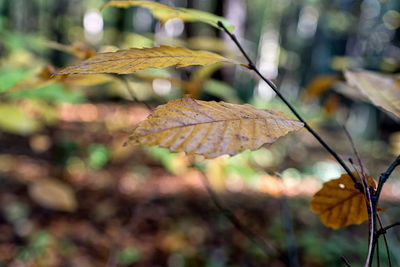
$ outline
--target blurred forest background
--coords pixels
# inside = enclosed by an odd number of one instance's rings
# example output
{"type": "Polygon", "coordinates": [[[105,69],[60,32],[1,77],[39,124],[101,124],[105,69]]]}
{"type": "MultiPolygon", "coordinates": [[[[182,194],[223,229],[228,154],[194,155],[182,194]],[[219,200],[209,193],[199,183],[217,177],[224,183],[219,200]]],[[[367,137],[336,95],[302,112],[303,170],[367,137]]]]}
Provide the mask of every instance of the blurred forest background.
{"type": "MultiPolygon", "coordinates": [[[[286,136],[273,145],[253,152],[247,151],[236,156],[200,161],[211,184],[224,206],[231,210],[242,223],[264,238],[277,252],[266,253],[233,226],[215,206],[205,189],[200,172],[189,167],[190,159],[183,154],[173,154],[162,148],[123,146],[135,126],[149,114],[148,106],[154,107],[193,90],[201,99],[253,104],[257,107],[276,108],[290,114],[267,86],[257,80],[249,70],[236,66],[192,67],[181,69],[148,70],[120,77],[110,75],[78,76],[74,79],[48,80],[57,69],[88,57],[98,51],[112,51],[134,47],[152,47],[164,44],[212,51],[245,62],[225,34],[205,24],[185,23],[175,18],[161,25],[147,9],[136,7],[121,9],[109,7],[99,11],[104,1],[96,0],[0,0],[0,93],[12,88],[13,92],[0,95],[0,266],[209,266],[343,266],[340,256],[344,256],[355,266],[360,266],[367,252],[367,224],[335,230],[324,227],[308,205],[310,198],[324,182],[340,176],[343,170],[305,130],[286,136]]],[[[257,63],[262,73],[273,81],[317,131],[346,159],[355,156],[341,126],[346,126],[355,141],[369,175],[377,178],[400,152],[400,125],[398,120],[349,92],[342,73],[345,68],[361,68],[394,74],[400,70],[400,1],[392,0],[301,0],[171,0],[159,2],[173,6],[199,9],[225,17],[235,25],[234,32],[257,63]]],[[[386,225],[400,219],[400,171],[396,170],[383,190],[382,217],[386,225]]],[[[387,234],[394,266],[400,266],[400,230],[395,228],[387,234]]],[[[387,258],[381,243],[381,265],[387,267],[387,258]]]]}

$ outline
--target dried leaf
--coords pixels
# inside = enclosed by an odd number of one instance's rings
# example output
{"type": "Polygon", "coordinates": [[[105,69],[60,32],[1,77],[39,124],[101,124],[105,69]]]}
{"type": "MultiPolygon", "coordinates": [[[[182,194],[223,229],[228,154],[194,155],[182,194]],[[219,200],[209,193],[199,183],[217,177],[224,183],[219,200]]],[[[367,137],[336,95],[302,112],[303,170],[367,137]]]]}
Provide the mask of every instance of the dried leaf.
{"type": "Polygon", "coordinates": [[[133,6],[137,6],[149,9],[155,17],[161,21],[161,23],[164,23],[170,19],[177,18],[187,22],[192,22],[196,21],[206,23],[214,27],[219,28],[218,21],[220,21],[226,26],[229,31],[232,31],[234,27],[228,20],[222,17],[206,12],[198,10],[193,9],[181,8],[177,8],[166,5],[160,3],[147,1],[116,1],[110,1],[103,5],[102,8],[109,6],[112,6],[122,8],[127,8],[133,6]]]}
{"type": "Polygon", "coordinates": [[[210,159],[225,154],[234,155],[246,149],[256,150],[266,143],[272,143],[278,138],[292,131],[303,127],[302,123],[279,111],[269,109],[259,110],[248,104],[242,105],[211,101],[197,101],[187,95],[183,98],[172,100],[166,104],[160,106],[144,121],[140,123],[130,138],[135,144],[156,145],[168,148],[173,152],[184,151],[190,154],[200,154],[210,159]]]}
{"type": "Polygon", "coordinates": [[[75,198],[74,192],[70,186],[64,183],[54,179],[47,178],[43,178],[36,181],[31,184],[29,188],[29,193],[33,200],[40,205],[50,209],[73,212],[77,207],[77,202],[75,198]]]}
{"type": "MultiPolygon", "coordinates": [[[[364,195],[357,189],[355,187],[353,182],[348,174],[343,174],[338,178],[324,183],[322,189],[316,193],[310,203],[311,210],[315,213],[319,215],[323,224],[334,229],[355,224],[360,224],[369,219],[364,195]]],[[[375,188],[375,183],[371,177],[367,176],[368,185],[375,188]]],[[[353,174],[359,179],[357,173],[353,174]]]]}
{"type": "Polygon", "coordinates": [[[400,78],[395,76],[386,75],[376,72],[361,70],[356,71],[345,71],[344,73],[347,81],[350,85],[354,86],[372,102],[373,104],[382,108],[389,113],[394,115],[398,118],[400,118],[400,78]]]}
{"type": "Polygon", "coordinates": [[[149,68],[163,68],[171,66],[175,66],[178,68],[194,65],[204,65],[213,64],[219,62],[229,62],[230,60],[219,55],[205,51],[196,51],[181,47],[160,46],[162,47],[137,49],[139,48],[132,48],[128,50],[120,50],[116,52],[101,53],[77,65],[68,67],[60,71],[59,74],[84,73],[111,73],[126,74],[149,68]]]}

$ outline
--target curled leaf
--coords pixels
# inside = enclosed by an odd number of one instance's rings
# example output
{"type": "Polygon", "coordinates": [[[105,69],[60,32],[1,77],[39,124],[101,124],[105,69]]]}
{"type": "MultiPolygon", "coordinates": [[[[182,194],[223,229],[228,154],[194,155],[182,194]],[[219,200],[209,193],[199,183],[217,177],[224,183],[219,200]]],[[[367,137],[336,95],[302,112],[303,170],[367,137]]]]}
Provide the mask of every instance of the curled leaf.
{"type": "Polygon", "coordinates": [[[171,66],[175,66],[178,68],[194,65],[204,65],[213,64],[219,62],[230,62],[230,60],[214,53],[206,51],[196,51],[181,47],[160,46],[162,47],[146,48],[139,49],[137,48],[132,48],[128,50],[120,50],[115,52],[101,53],[84,61],[77,65],[65,68],[58,73],[60,74],[83,73],[108,73],[127,74],[149,68],[163,68],[171,66]]]}
{"type": "MultiPolygon", "coordinates": [[[[311,210],[315,213],[319,215],[323,224],[334,229],[355,224],[360,224],[369,219],[364,195],[357,189],[355,187],[353,182],[348,174],[342,174],[340,177],[324,183],[322,189],[316,193],[310,203],[311,210]]],[[[367,175],[368,185],[375,188],[375,183],[373,179],[367,175]]],[[[358,180],[359,178],[357,173],[353,173],[358,180]]]]}
{"type": "Polygon", "coordinates": [[[263,144],[272,143],[278,138],[294,130],[300,129],[304,124],[277,110],[267,109],[257,109],[248,104],[242,105],[211,101],[198,101],[186,95],[184,98],[172,100],[166,104],[160,106],[144,121],[138,125],[130,139],[134,144],[157,145],[168,148],[174,152],[183,151],[190,154],[200,154],[210,159],[225,154],[234,155],[246,149],[254,150],[260,148],[263,144]]]}

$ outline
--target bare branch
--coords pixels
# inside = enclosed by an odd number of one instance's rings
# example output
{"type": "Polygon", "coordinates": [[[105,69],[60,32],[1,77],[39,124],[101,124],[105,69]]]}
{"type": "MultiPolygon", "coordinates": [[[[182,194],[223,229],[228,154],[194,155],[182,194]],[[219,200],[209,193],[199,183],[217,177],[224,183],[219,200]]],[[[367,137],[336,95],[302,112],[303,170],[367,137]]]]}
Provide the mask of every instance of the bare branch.
{"type": "Polygon", "coordinates": [[[234,34],[231,33],[224,25],[220,20],[217,25],[220,26],[236,45],[248,62],[248,66],[245,66],[252,70],[266,83],[270,86],[270,87],[291,111],[304,125],[304,126],[317,140],[336,160],[343,168],[347,172],[354,183],[356,188],[362,192],[362,188],[361,184],[358,180],[353,174],[348,167],[336,152],[325,142],[299,114],[296,110],[286,99],[280,92],[274,83],[262,75],[248,55],[244,50],[234,34]]]}
{"type": "Polygon", "coordinates": [[[349,261],[343,256],[341,256],[342,261],[349,267],[351,267],[351,265],[349,261]]]}
{"type": "MultiPolygon", "coordinates": [[[[390,251],[389,253],[389,248],[386,236],[386,230],[383,234],[384,242],[385,246],[388,259],[389,265],[389,267],[393,266],[392,265],[391,262],[390,251]]],[[[382,231],[383,227],[382,222],[380,217],[378,213],[377,216],[377,218],[380,225],[382,231]]],[[[377,241],[375,242],[378,242],[379,234],[376,234],[376,239],[377,241]]]]}

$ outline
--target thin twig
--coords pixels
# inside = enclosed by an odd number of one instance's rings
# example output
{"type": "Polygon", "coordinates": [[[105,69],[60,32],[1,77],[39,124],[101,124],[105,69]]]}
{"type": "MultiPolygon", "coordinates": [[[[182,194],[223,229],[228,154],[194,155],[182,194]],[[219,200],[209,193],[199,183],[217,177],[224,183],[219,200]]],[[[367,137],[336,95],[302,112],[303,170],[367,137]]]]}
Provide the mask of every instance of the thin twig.
{"type": "MultiPolygon", "coordinates": [[[[366,259],[365,266],[367,267],[371,266],[372,262],[373,255],[375,242],[376,239],[375,234],[375,230],[374,215],[372,212],[372,205],[371,196],[368,188],[368,184],[363,181],[362,186],[363,184],[364,191],[363,195],[364,195],[366,203],[368,214],[369,231],[367,232],[369,233],[368,238],[368,251],[366,259]]],[[[359,177],[362,177],[360,173],[354,164],[351,158],[349,160],[356,172],[359,177]]]]}
{"type": "Polygon", "coordinates": [[[239,219],[228,209],[223,206],[219,198],[216,193],[212,189],[207,177],[202,171],[200,171],[203,183],[206,189],[209,194],[212,201],[217,208],[235,227],[239,231],[246,236],[264,252],[267,256],[274,255],[279,255],[278,250],[274,246],[258,235],[241,223],[239,219]]]}
{"type": "Polygon", "coordinates": [[[377,267],[380,267],[380,263],[379,248],[379,240],[376,240],[376,247],[377,261],[377,267]]]}
{"type": "MultiPolygon", "coordinates": [[[[389,267],[391,267],[392,266],[391,261],[390,253],[388,244],[386,236],[386,230],[383,234],[384,242],[385,246],[388,259],[389,267]]],[[[380,214],[377,214],[377,218],[380,226],[381,228],[382,230],[383,228],[383,227],[381,219],[379,215],[380,214]]],[[[377,239],[377,243],[378,241],[378,237],[380,236],[376,233],[377,239]]]]}
{"type": "Polygon", "coordinates": [[[349,261],[343,256],[340,257],[345,264],[349,267],[351,267],[351,265],[349,261]]]}
{"type": "MultiPolygon", "coordinates": [[[[377,188],[373,193],[371,197],[373,212],[375,218],[376,218],[378,213],[377,208],[378,210],[378,204],[380,197],[381,192],[384,184],[390,176],[396,167],[400,165],[400,155],[397,156],[397,157],[385,172],[381,174],[378,184],[377,188]]],[[[380,235],[378,231],[376,231],[376,221],[375,219],[374,236],[373,234],[374,238],[373,247],[375,244],[375,242],[377,242],[380,235]]],[[[386,231],[384,229],[383,233],[386,231]]],[[[370,256],[373,257],[373,255],[370,256]]]]}
{"type": "MultiPolygon", "coordinates": [[[[354,142],[353,139],[348,131],[344,125],[343,127],[344,131],[348,138],[350,142],[355,155],[358,161],[359,165],[361,169],[361,176],[359,172],[358,174],[357,168],[353,165],[354,169],[357,171],[358,175],[362,181],[363,186],[364,190],[364,195],[368,212],[369,232],[368,253],[366,258],[365,267],[371,266],[374,251],[376,223],[375,220],[376,215],[374,211],[373,204],[371,197],[371,193],[370,190],[364,169],[362,161],[354,142]]],[[[378,261],[379,263],[379,258],[378,261]]]]}
{"type": "Polygon", "coordinates": [[[397,156],[397,157],[389,167],[386,172],[382,173],[379,180],[377,189],[375,194],[373,198],[375,203],[376,205],[379,199],[380,195],[383,185],[387,180],[396,167],[400,165],[400,155],[397,156]]]}
{"type": "Polygon", "coordinates": [[[378,235],[385,234],[387,230],[396,226],[400,226],[400,222],[395,222],[397,223],[394,223],[385,227],[381,229],[377,232],[378,235]]]}
{"type": "Polygon", "coordinates": [[[348,167],[336,152],[318,135],[298,113],[296,110],[286,99],[279,91],[274,83],[262,75],[248,55],[244,50],[234,34],[231,33],[224,25],[221,21],[218,21],[218,25],[225,31],[236,45],[248,62],[248,68],[254,71],[263,81],[267,83],[276,94],[286,105],[292,112],[304,125],[304,126],[318,141],[336,160],[343,168],[349,175],[353,181],[355,185],[355,187],[362,191],[361,183],[355,177],[348,167]]]}

